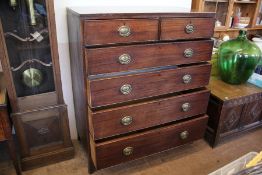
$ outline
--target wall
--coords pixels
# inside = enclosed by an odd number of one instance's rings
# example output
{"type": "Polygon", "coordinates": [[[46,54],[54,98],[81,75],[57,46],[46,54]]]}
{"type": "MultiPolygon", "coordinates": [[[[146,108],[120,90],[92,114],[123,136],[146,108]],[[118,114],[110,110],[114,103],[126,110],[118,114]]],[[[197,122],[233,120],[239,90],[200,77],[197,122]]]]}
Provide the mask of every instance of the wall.
{"type": "Polygon", "coordinates": [[[76,139],[77,137],[75,118],[72,89],[72,85],[70,69],[70,59],[69,54],[67,26],[66,15],[66,7],[73,7],[82,6],[80,7],[87,6],[91,11],[98,10],[104,12],[108,11],[112,12],[189,12],[191,7],[191,0],[155,0],[148,1],[136,0],[127,1],[123,0],[122,1],[118,0],[54,0],[55,2],[56,23],[57,27],[58,47],[59,51],[61,75],[64,96],[65,102],[68,106],[68,111],[70,127],[71,135],[72,139],[76,139]],[[147,4],[150,3],[150,5],[147,4]]]}

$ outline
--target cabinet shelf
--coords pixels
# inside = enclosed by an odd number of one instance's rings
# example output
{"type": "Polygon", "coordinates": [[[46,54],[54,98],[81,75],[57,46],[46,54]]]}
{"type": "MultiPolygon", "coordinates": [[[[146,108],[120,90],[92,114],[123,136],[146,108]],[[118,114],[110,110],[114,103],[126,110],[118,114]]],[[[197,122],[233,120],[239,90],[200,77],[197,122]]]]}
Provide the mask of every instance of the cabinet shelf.
{"type": "Polygon", "coordinates": [[[205,0],[205,2],[211,2],[218,3],[216,2],[221,3],[228,3],[230,1],[226,0],[205,0]]]}
{"type": "Polygon", "coordinates": [[[248,33],[251,34],[257,34],[258,30],[262,30],[262,25],[258,24],[261,23],[256,21],[261,21],[262,17],[262,0],[193,0],[192,3],[192,9],[196,12],[215,12],[216,14],[216,19],[219,23],[220,21],[222,25],[223,26],[217,27],[215,29],[214,37],[218,37],[219,38],[224,36],[224,34],[228,34],[230,37],[234,37],[238,35],[239,28],[231,28],[232,22],[232,18],[237,10],[238,9],[240,9],[241,13],[241,17],[248,17],[250,20],[248,25],[246,29],[251,32],[248,33]]]}
{"type": "Polygon", "coordinates": [[[234,1],[234,3],[247,4],[254,4],[258,2],[254,1],[234,1]]]}

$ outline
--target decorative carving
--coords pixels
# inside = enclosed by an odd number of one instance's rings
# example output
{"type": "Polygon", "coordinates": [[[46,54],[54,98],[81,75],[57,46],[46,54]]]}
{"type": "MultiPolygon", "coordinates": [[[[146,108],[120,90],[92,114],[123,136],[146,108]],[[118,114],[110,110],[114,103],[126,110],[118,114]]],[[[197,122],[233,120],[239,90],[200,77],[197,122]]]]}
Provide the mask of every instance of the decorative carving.
{"type": "Polygon", "coordinates": [[[250,122],[255,122],[253,121],[259,120],[259,119],[261,116],[262,109],[261,108],[260,103],[255,103],[248,112],[249,113],[245,116],[248,117],[250,122]]]}
{"type": "Polygon", "coordinates": [[[226,131],[230,130],[235,126],[238,121],[240,116],[239,115],[234,109],[231,109],[227,115],[225,116],[224,125],[224,130],[226,131]]]}
{"type": "Polygon", "coordinates": [[[230,100],[225,102],[226,107],[231,107],[238,106],[244,104],[250,103],[255,101],[260,100],[262,99],[262,93],[258,93],[260,94],[249,95],[251,96],[244,97],[237,99],[230,100]]]}

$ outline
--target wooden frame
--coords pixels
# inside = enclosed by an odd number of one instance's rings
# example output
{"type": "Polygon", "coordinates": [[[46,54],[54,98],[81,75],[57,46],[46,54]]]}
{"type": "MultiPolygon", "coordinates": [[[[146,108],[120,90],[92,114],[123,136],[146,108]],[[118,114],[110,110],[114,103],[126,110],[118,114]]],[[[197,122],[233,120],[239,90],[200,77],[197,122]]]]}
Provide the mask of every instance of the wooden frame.
{"type": "MultiPolygon", "coordinates": [[[[9,61],[1,20],[0,21],[0,56],[6,81],[8,93],[12,109],[12,117],[20,146],[22,163],[22,169],[25,170],[30,169],[48,164],[67,159],[72,158],[74,154],[74,149],[70,137],[67,107],[64,103],[61,81],[61,77],[59,60],[57,39],[55,18],[54,5],[54,0],[44,0],[46,6],[49,36],[51,58],[52,60],[55,91],[22,97],[17,96],[9,61]],[[59,132],[62,132],[59,136],[62,143],[39,146],[39,149],[34,151],[29,151],[29,145],[25,135],[26,135],[25,125],[22,120],[24,116],[31,115],[32,113],[44,115],[44,116],[49,115],[54,118],[58,118],[57,126],[59,132]],[[51,111],[56,108],[59,112],[54,115],[51,111]]],[[[49,128],[43,124],[43,128],[49,128]]],[[[53,143],[51,139],[50,143],[53,143]]]]}
{"type": "MultiPolygon", "coordinates": [[[[243,5],[247,4],[251,5],[252,4],[256,5],[255,9],[251,8],[248,9],[248,11],[252,11],[253,15],[250,16],[251,18],[249,26],[251,26],[245,29],[250,30],[250,33],[254,33],[254,30],[258,30],[262,29],[262,26],[256,25],[256,19],[258,15],[262,0],[255,0],[248,2],[239,1],[233,0],[228,0],[229,4],[227,14],[225,27],[216,27],[215,30],[215,37],[221,37],[225,33],[229,34],[231,36],[236,36],[238,33],[239,29],[232,28],[229,26],[231,14],[233,13],[233,10],[236,5],[243,5]],[[254,14],[253,12],[254,10],[254,14]]],[[[201,12],[205,11],[204,10],[205,2],[206,1],[208,0],[193,0],[192,2],[192,6],[191,7],[192,11],[201,12]]],[[[216,3],[216,0],[211,1],[215,3],[216,3]]],[[[218,0],[218,2],[220,1],[222,0],[218,0]]]]}

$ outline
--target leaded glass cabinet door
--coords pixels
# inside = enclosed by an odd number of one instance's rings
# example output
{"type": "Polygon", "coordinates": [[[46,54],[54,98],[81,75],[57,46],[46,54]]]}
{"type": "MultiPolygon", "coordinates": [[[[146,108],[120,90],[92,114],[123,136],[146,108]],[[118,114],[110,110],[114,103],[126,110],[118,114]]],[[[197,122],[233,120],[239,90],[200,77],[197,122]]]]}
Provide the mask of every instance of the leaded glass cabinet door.
{"type": "MultiPolygon", "coordinates": [[[[17,103],[18,108],[25,106],[20,103],[28,103],[28,101],[24,101],[24,97],[32,97],[32,99],[38,100],[34,95],[42,95],[42,97],[54,96],[58,95],[53,93],[58,90],[56,81],[54,80],[59,79],[54,77],[60,77],[60,71],[53,71],[57,66],[59,70],[59,63],[54,64],[56,58],[53,52],[54,43],[49,42],[52,38],[49,23],[50,25],[47,3],[49,1],[41,0],[0,0],[0,14],[5,48],[9,65],[10,76],[13,80],[14,95],[17,99],[17,103]],[[58,76],[54,74],[58,72],[58,76]]],[[[56,104],[58,97],[53,97],[50,99],[56,99],[49,103],[56,104]]],[[[49,105],[44,102],[39,105],[49,105]]],[[[47,99],[47,101],[51,98],[47,99]]]]}
{"type": "Polygon", "coordinates": [[[0,0],[0,56],[6,81],[8,93],[12,110],[11,117],[13,121],[20,148],[22,169],[26,170],[67,159],[72,158],[74,154],[74,149],[71,141],[68,121],[67,108],[63,100],[63,95],[61,87],[60,69],[58,55],[53,0],[0,0]]]}

